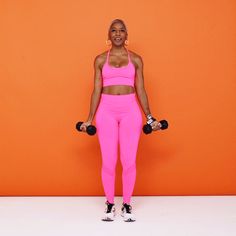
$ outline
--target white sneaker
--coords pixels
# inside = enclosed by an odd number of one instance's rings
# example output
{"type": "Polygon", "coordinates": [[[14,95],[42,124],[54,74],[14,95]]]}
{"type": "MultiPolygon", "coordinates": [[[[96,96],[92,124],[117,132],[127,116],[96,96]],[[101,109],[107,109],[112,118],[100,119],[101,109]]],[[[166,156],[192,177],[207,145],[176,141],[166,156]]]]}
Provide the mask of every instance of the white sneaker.
{"type": "Polygon", "coordinates": [[[132,209],[131,205],[124,203],[122,205],[121,212],[121,216],[125,219],[122,219],[126,222],[132,222],[136,221],[134,214],[132,213],[132,209]]]}
{"type": "Polygon", "coordinates": [[[116,214],[115,204],[113,202],[113,204],[108,202],[107,200],[106,203],[105,201],[106,207],[104,213],[105,213],[103,217],[102,216],[102,221],[114,221],[116,214]]]}

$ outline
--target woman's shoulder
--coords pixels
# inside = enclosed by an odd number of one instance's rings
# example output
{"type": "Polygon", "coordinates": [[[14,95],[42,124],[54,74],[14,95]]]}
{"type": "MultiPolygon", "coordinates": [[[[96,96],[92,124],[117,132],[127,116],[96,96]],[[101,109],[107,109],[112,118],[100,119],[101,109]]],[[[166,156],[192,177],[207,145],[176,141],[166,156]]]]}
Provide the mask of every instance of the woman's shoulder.
{"type": "Polygon", "coordinates": [[[97,55],[96,55],[94,60],[97,65],[101,66],[105,63],[107,55],[107,52],[109,51],[105,51],[101,53],[97,55]]]}
{"type": "Polygon", "coordinates": [[[143,63],[142,58],[143,57],[139,54],[133,51],[129,50],[130,54],[130,57],[133,63],[136,63],[134,64],[139,65],[143,63]]]}

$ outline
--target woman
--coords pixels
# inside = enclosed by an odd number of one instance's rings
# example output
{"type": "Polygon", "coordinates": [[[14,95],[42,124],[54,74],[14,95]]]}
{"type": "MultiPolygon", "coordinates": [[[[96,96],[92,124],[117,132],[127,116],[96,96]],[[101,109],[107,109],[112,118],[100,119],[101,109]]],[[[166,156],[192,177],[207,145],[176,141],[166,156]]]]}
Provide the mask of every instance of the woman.
{"type": "MultiPolygon", "coordinates": [[[[142,129],[142,115],[136,99],[136,93],[144,113],[148,120],[153,118],[149,108],[148,100],[144,86],[143,71],[143,65],[142,58],[137,54],[126,49],[128,35],[125,23],[120,19],[115,19],[111,24],[109,28],[107,42],[111,42],[111,48],[107,51],[97,56],[94,62],[94,89],[91,97],[90,108],[90,112],[87,121],[81,125],[81,130],[86,132],[86,127],[91,124],[96,113],[96,122],[97,132],[101,150],[102,158],[102,168],[101,172],[103,185],[106,198],[106,204],[105,215],[101,220],[108,221],[113,221],[116,214],[114,201],[115,179],[115,171],[117,159],[117,154],[118,142],[120,146],[120,158],[123,170],[122,174],[123,194],[123,201],[121,210],[121,214],[124,218],[124,221],[130,222],[135,221],[135,219],[130,202],[135,183],[136,175],[136,155],[140,136],[142,129]]],[[[153,121],[151,124],[153,130],[160,130],[161,124],[157,121],[153,121]]]]}

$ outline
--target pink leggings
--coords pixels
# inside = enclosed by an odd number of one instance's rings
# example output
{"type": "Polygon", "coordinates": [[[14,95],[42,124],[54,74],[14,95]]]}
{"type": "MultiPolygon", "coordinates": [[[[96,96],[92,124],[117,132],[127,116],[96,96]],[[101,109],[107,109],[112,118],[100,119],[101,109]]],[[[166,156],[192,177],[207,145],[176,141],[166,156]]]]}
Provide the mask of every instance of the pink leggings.
{"type": "Polygon", "coordinates": [[[102,167],[101,172],[104,191],[107,199],[110,203],[114,203],[115,185],[115,172],[118,154],[117,155],[118,147],[118,142],[120,147],[120,158],[122,166],[123,202],[130,204],[131,194],[132,196],[136,178],[136,155],[140,136],[142,128],[142,114],[137,102],[135,93],[120,95],[111,95],[102,93],[100,102],[97,110],[95,119],[97,131],[102,157],[102,167]]]}

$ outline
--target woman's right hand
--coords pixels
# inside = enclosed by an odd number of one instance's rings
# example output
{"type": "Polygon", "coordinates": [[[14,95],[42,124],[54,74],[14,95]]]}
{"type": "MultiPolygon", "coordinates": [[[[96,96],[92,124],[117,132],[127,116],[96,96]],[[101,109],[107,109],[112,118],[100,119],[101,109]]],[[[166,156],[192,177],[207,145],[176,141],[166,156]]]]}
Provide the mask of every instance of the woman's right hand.
{"type": "Polygon", "coordinates": [[[88,121],[85,122],[84,121],[80,127],[80,130],[84,132],[86,132],[87,126],[91,125],[92,122],[88,121]]]}

